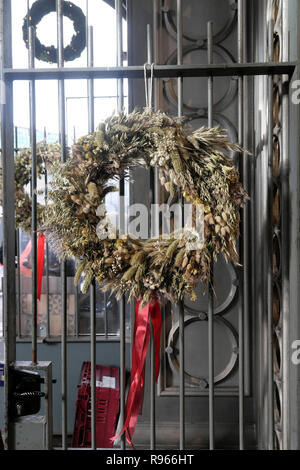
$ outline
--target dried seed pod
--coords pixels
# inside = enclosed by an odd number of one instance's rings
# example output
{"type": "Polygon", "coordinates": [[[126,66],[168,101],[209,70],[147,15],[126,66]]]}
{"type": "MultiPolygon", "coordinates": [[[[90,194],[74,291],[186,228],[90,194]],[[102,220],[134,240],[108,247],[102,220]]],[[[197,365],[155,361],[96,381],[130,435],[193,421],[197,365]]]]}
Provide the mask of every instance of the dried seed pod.
{"type": "Polygon", "coordinates": [[[133,250],[138,251],[140,248],[140,246],[136,244],[132,244],[132,246],[133,250]]]}
{"type": "Polygon", "coordinates": [[[136,281],[140,281],[143,277],[144,275],[145,267],[142,263],[138,268],[135,275],[135,279],[136,281]]]}
{"type": "Polygon", "coordinates": [[[178,239],[176,240],[175,240],[171,243],[166,252],[166,257],[167,259],[171,259],[177,248],[179,244],[180,240],[178,239]]]}
{"type": "Polygon", "coordinates": [[[226,230],[223,226],[221,229],[221,234],[223,237],[226,236],[227,231],[226,230]]]}
{"type": "Polygon", "coordinates": [[[175,263],[174,263],[176,267],[180,267],[182,264],[185,254],[185,248],[181,248],[181,249],[177,254],[175,258],[175,263]]]}
{"type": "Polygon", "coordinates": [[[138,252],[133,255],[132,254],[130,255],[131,259],[131,265],[140,264],[143,262],[146,256],[147,255],[143,252],[138,252]]]}
{"type": "Polygon", "coordinates": [[[72,201],[79,205],[81,205],[81,200],[77,197],[79,196],[73,195],[71,197],[72,201]]]}
{"type": "Polygon", "coordinates": [[[228,218],[227,219],[227,215],[223,210],[222,215],[222,217],[225,222],[227,222],[228,218]]]}
{"type": "Polygon", "coordinates": [[[184,260],[183,258],[182,266],[183,270],[188,264],[189,260],[187,256],[185,256],[184,260]]]}
{"type": "Polygon", "coordinates": [[[81,210],[86,214],[88,214],[91,208],[90,204],[88,204],[81,210]]]}
{"type": "Polygon", "coordinates": [[[138,266],[131,266],[124,274],[122,277],[122,280],[128,281],[132,279],[135,276],[138,266]]]}
{"type": "Polygon", "coordinates": [[[219,224],[215,226],[215,231],[217,235],[221,230],[221,227],[219,224]]]}
{"type": "Polygon", "coordinates": [[[90,182],[88,185],[88,191],[89,195],[93,198],[97,198],[98,197],[98,193],[97,186],[94,182],[90,182]]]}
{"type": "Polygon", "coordinates": [[[78,266],[74,279],[74,285],[77,286],[79,282],[81,276],[84,270],[86,264],[87,263],[83,262],[78,266]]]}

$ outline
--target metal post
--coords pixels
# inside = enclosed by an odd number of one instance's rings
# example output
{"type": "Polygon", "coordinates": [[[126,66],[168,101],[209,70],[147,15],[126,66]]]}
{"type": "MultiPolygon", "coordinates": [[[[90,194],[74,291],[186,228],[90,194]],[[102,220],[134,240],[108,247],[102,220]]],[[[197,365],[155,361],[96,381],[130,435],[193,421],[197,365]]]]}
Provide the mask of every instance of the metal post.
{"type": "MultiPolygon", "coordinates": [[[[32,285],[32,363],[37,364],[37,165],[36,142],[36,97],[35,80],[31,80],[29,84],[30,117],[30,139],[32,159],[31,189],[32,205],[32,285]]],[[[34,69],[35,49],[35,31],[33,27],[29,27],[29,68],[34,69]]]]}
{"type": "MultiPolygon", "coordinates": [[[[49,297],[50,293],[49,267],[49,246],[47,240],[45,242],[45,257],[46,279],[46,316],[47,320],[46,335],[48,338],[51,334],[50,327],[50,301],[49,297]]],[[[44,179],[45,185],[45,206],[49,205],[48,204],[48,178],[47,165],[45,168],[45,175],[44,179]]],[[[46,145],[47,141],[47,132],[45,127],[44,129],[44,142],[46,145]]]]}
{"type": "MultiPolygon", "coordinates": [[[[239,446],[240,450],[244,450],[244,321],[245,309],[248,309],[249,298],[248,294],[248,215],[247,206],[244,209],[241,231],[241,242],[243,246],[240,250],[240,261],[243,266],[243,272],[240,271],[239,294],[239,316],[238,320],[239,338],[239,446]]],[[[238,82],[238,138],[240,146],[244,146],[244,77],[239,77],[238,82]]],[[[238,63],[244,63],[244,0],[239,0],[238,5],[238,63]]],[[[241,160],[240,165],[244,186],[247,184],[248,169],[247,166],[247,160],[244,153],[241,153],[241,160]]]]}
{"type": "MultiPolygon", "coordinates": [[[[161,4],[160,0],[153,0],[153,60],[154,64],[158,63],[160,59],[159,52],[159,48],[161,43],[160,34],[160,20],[161,4]]],[[[155,166],[153,175],[154,181],[154,195],[155,211],[151,211],[153,218],[151,228],[152,232],[151,236],[157,237],[160,233],[159,220],[159,212],[158,207],[160,199],[159,169],[155,166]]],[[[156,112],[158,110],[160,105],[159,101],[160,93],[160,81],[156,78],[154,78],[153,87],[154,96],[153,103],[153,107],[156,112]]],[[[161,310],[164,311],[164,306],[162,306],[161,310]]]]}
{"type": "Polygon", "coordinates": [[[53,408],[52,385],[52,363],[49,363],[46,369],[45,374],[45,384],[44,388],[45,396],[45,415],[47,418],[46,445],[46,449],[51,451],[52,447],[53,422],[53,408]]]}
{"type": "MultiPolygon", "coordinates": [[[[125,370],[126,364],[126,353],[125,346],[126,348],[125,325],[125,297],[123,296],[120,301],[119,305],[120,319],[120,422],[123,428],[125,420],[125,390],[126,368],[125,370]]],[[[120,436],[121,442],[121,449],[126,450],[125,434],[123,433],[121,437],[120,436]]]]}
{"type": "MultiPolygon", "coordinates": [[[[61,267],[62,294],[62,307],[61,330],[61,339],[62,383],[62,446],[63,450],[67,450],[68,445],[67,444],[67,287],[66,262],[62,260],[61,267]]],[[[60,79],[58,83],[59,120],[59,124],[61,152],[61,161],[66,162],[66,127],[65,104],[65,87],[64,80],[60,79]]],[[[63,68],[64,66],[64,47],[63,24],[63,0],[56,0],[57,16],[57,29],[58,51],[58,67],[63,68]]]]}
{"type": "MultiPolygon", "coordinates": [[[[283,393],[283,403],[282,416],[283,428],[282,432],[283,450],[288,450],[290,446],[290,366],[290,324],[289,319],[290,315],[289,268],[289,245],[286,243],[282,243],[282,291],[283,345],[283,363],[282,367],[283,371],[283,393]]],[[[288,76],[283,76],[282,119],[282,146],[283,150],[282,155],[281,173],[282,187],[282,213],[281,217],[282,223],[282,240],[289,240],[289,218],[290,214],[289,191],[289,160],[290,156],[289,147],[289,133],[290,129],[289,116],[289,109],[290,93],[288,76]]],[[[283,51],[282,56],[283,60],[289,59],[289,31],[286,27],[288,24],[288,13],[289,7],[288,2],[283,2],[282,7],[283,41],[283,51]]]]}
{"type": "MultiPolygon", "coordinates": [[[[125,391],[126,369],[126,354],[125,350],[126,344],[126,331],[125,308],[125,296],[122,297],[119,303],[120,325],[120,405],[120,420],[122,427],[125,421],[125,391]]],[[[123,41],[122,18],[122,0],[115,0],[116,20],[116,31],[117,53],[117,66],[121,67],[123,64],[123,41]]],[[[120,233],[124,233],[125,229],[125,209],[124,202],[125,188],[124,179],[121,177],[119,188],[119,227],[120,233]]],[[[118,112],[122,112],[124,103],[123,94],[123,81],[121,77],[117,82],[117,106],[118,112]]],[[[121,449],[125,451],[126,445],[124,432],[121,437],[121,449]]]]}
{"type": "MultiPolygon", "coordinates": [[[[122,0],[115,0],[116,16],[116,23],[117,57],[117,66],[123,66],[123,27],[122,20],[123,22],[122,13],[122,0]]],[[[123,80],[118,78],[117,82],[117,86],[118,108],[119,112],[123,110],[124,102],[123,80]]]]}
{"type": "MultiPolygon", "coordinates": [[[[92,78],[88,80],[88,125],[89,133],[93,133],[95,129],[94,106],[94,81],[92,78]]],[[[94,53],[93,30],[93,26],[89,26],[88,29],[88,67],[93,67],[94,65],[94,53]]]]}
{"type": "MultiPolygon", "coordinates": [[[[270,74],[268,77],[268,128],[267,132],[268,152],[268,188],[267,201],[268,219],[265,229],[266,233],[267,261],[267,294],[268,298],[267,309],[267,324],[268,346],[267,350],[268,362],[268,439],[269,450],[274,450],[274,382],[273,359],[273,272],[273,261],[272,257],[273,235],[273,170],[272,172],[273,164],[273,78],[270,74]]],[[[274,22],[272,19],[269,24],[268,36],[269,50],[269,60],[273,60],[273,42],[274,22]]]]}
{"type": "MultiPolygon", "coordinates": [[[[14,425],[10,420],[9,414],[10,400],[10,396],[13,384],[11,374],[11,365],[16,361],[16,293],[15,270],[15,237],[13,236],[15,229],[15,215],[14,202],[15,198],[14,177],[14,157],[13,112],[13,88],[12,83],[5,83],[3,89],[4,94],[1,97],[1,133],[3,184],[3,296],[4,322],[5,354],[5,378],[4,391],[5,433],[4,440],[6,449],[15,449],[14,430],[14,425]]],[[[12,67],[11,35],[11,4],[10,0],[0,0],[0,71],[2,79],[3,67],[12,67]]]]}
{"type": "MultiPolygon", "coordinates": [[[[96,422],[96,349],[96,280],[93,279],[90,286],[90,336],[91,358],[91,450],[97,450],[96,422]]],[[[94,112],[94,80],[89,78],[88,83],[88,120],[89,126],[88,130],[90,134],[94,132],[95,125],[94,112]]],[[[94,67],[94,55],[93,32],[93,28],[91,25],[88,29],[88,67],[94,67]]]]}
{"type": "MultiPolygon", "coordinates": [[[[155,450],[156,446],[156,425],[155,402],[156,385],[155,384],[155,354],[154,331],[151,319],[150,322],[150,450],[155,450]]],[[[153,41],[151,25],[147,24],[147,63],[152,65],[153,57],[153,41]]],[[[153,168],[150,168],[150,191],[149,198],[150,208],[155,202],[155,174],[153,168]]],[[[151,218],[152,211],[150,209],[149,214],[149,237],[151,237],[152,231],[152,227],[154,222],[151,218]]],[[[151,83],[148,81],[148,96],[152,98],[152,91],[149,87],[151,87],[151,83]]],[[[152,102],[149,102],[149,108],[152,109],[152,102]]]]}
{"type": "MultiPolygon", "coordinates": [[[[21,314],[22,307],[21,306],[21,282],[20,261],[20,236],[21,232],[19,228],[17,229],[16,230],[16,239],[17,261],[17,305],[18,325],[17,332],[19,339],[22,335],[21,314]]],[[[18,145],[18,127],[14,125],[15,145],[15,152],[16,154],[19,150],[18,145]]]]}
{"type": "Polygon", "coordinates": [[[17,260],[17,305],[18,323],[17,334],[19,338],[22,336],[21,314],[22,307],[21,306],[21,282],[20,261],[20,231],[18,228],[16,231],[16,240],[17,260]]]}
{"type": "Polygon", "coordinates": [[[97,411],[96,402],[96,282],[93,278],[90,288],[90,336],[91,358],[91,449],[96,451],[97,447],[96,422],[96,409],[97,411]]]}
{"type": "MultiPolygon", "coordinates": [[[[209,373],[209,446],[210,450],[213,450],[215,445],[214,440],[215,440],[214,431],[214,358],[214,291],[213,287],[214,279],[214,261],[212,258],[211,275],[208,297],[208,351],[209,373]]],[[[208,77],[208,126],[213,128],[213,77],[208,77]]],[[[208,65],[213,63],[213,23],[208,21],[207,30],[208,65]]]]}
{"type": "MultiPolygon", "coordinates": [[[[184,350],[185,346],[184,339],[184,302],[180,301],[178,306],[179,310],[179,413],[180,435],[180,450],[185,450],[185,359],[184,350]]],[[[177,65],[182,65],[183,59],[183,31],[182,2],[181,0],[177,0],[177,65]]],[[[177,102],[178,108],[178,117],[181,117],[183,112],[183,78],[179,76],[177,80],[178,88],[177,92],[178,94],[177,102]]]]}
{"type": "Polygon", "coordinates": [[[107,292],[105,292],[103,293],[104,309],[104,331],[105,339],[109,338],[108,337],[108,321],[107,304],[107,292]]]}

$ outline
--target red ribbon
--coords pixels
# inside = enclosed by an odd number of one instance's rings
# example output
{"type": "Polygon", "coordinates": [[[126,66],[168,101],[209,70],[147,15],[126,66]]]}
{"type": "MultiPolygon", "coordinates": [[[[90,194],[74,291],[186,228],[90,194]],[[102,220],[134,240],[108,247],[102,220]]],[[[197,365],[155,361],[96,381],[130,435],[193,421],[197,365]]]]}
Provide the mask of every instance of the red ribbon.
{"type": "MultiPolygon", "coordinates": [[[[39,234],[37,241],[37,299],[40,300],[41,294],[42,276],[43,274],[44,260],[45,234],[39,234]]],[[[25,249],[20,256],[20,270],[26,277],[31,277],[32,273],[32,270],[23,265],[24,261],[28,258],[32,250],[32,240],[30,239],[25,249]]]]}
{"type": "Polygon", "coordinates": [[[144,382],[145,362],[150,336],[150,317],[152,322],[154,334],[155,356],[155,379],[157,382],[160,368],[160,347],[161,325],[161,317],[160,306],[158,302],[154,302],[141,308],[141,302],[137,300],[136,305],[136,309],[132,350],[132,360],[131,383],[127,399],[126,410],[126,419],[123,427],[120,433],[111,439],[114,440],[125,432],[127,441],[131,447],[133,447],[132,440],[138,416],[141,412],[143,403],[144,391],[144,382]]]}
{"type": "Polygon", "coordinates": [[[37,243],[37,299],[40,300],[41,294],[42,279],[44,263],[44,259],[45,241],[45,236],[46,235],[42,234],[38,236],[37,243]]]}

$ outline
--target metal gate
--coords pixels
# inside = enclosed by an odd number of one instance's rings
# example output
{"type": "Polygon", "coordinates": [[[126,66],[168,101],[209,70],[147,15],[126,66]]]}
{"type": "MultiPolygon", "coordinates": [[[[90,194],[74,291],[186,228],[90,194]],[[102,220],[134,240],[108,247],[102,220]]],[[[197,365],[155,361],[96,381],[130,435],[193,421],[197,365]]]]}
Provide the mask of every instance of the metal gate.
{"type": "MultiPolygon", "coordinates": [[[[214,106],[214,81],[219,77],[230,77],[230,87],[236,87],[238,116],[237,123],[237,142],[250,149],[255,156],[233,155],[242,175],[244,186],[250,193],[252,201],[244,210],[239,251],[243,268],[229,271],[231,278],[231,299],[236,298],[237,331],[221,316],[228,306],[227,300],[218,305],[211,290],[208,295],[207,308],[194,309],[184,301],[173,308],[172,327],[164,331],[161,354],[164,358],[158,391],[155,384],[154,341],[152,335],[150,346],[149,416],[148,431],[150,449],[164,446],[156,411],[156,404],[166,396],[178,397],[178,403],[173,401],[178,411],[178,443],[180,450],[191,446],[191,439],[186,436],[186,422],[192,418],[186,415],[187,399],[201,400],[208,394],[207,444],[210,449],[226,447],[216,419],[216,409],[221,396],[238,396],[238,418],[236,424],[236,446],[241,449],[257,446],[261,448],[289,448],[289,340],[286,318],[289,311],[289,256],[287,240],[289,229],[289,137],[288,133],[290,80],[294,73],[296,64],[289,61],[288,30],[288,1],[250,2],[246,0],[229,1],[230,20],[225,29],[230,32],[237,20],[237,63],[233,60],[225,63],[227,56],[221,43],[226,37],[224,28],[216,32],[210,20],[201,37],[189,37],[183,30],[183,8],[187,3],[155,0],[151,2],[115,1],[117,58],[115,67],[94,67],[93,28],[87,25],[88,66],[77,68],[65,67],[63,31],[63,0],[56,1],[58,58],[58,68],[35,68],[34,29],[29,29],[29,57],[27,69],[15,69],[12,64],[12,40],[11,0],[0,0],[1,30],[0,34],[2,95],[1,108],[1,128],[3,183],[3,227],[5,378],[5,444],[8,449],[15,449],[15,424],[9,414],[14,369],[19,368],[45,372],[47,431],[46,448],[52,448],[52,364],[38,359],[37,250],[37,225],[36,84],[40,80],[52,80],[58,83],[59,140],[62,148],[61,160],[66,161],[66,107],[65,80],[86,80],[88,85],[88,131],[93,132],[95,125],[95,104],[94,81],[98,79],[116,79],[118,111],[124,107],[124,79],[129,80],[129,108],[138,103],[138,87],[144,77],[146,61],[146,74],[150,78],[150,65],[153,64],[155,109],[161,108],[163,92],[177,107],[177,115],[181,116],[187,111],[183,96],[185,79],[203,76],[207,81],[208,106],[201,114],[191,106],[191,119],[206,119],[210,127],[217,121],[223,123],[219,107],[214,106]],[[14,156],[15,149],[13,107],[13,83],[26,79],[30,86],[30,143],[32,151],[32,254],[33,258],[32,281],[32,362],[17,362],[16,347],[19,279],[16,275],[15,253],[19,254],[16,267],[20,267],[19,252],[16,248],[14,216],[14,156]],[[207,325],[208,376],[197,381],[196,387],[189,388],[186,358],[185,332],[189,324],[199,321],[207,325]],[[217,346],[215,336],[220,323],[228,329],[232,348],[232,366],[227,375],[234,369],[238,378],[237,384],[226,387],[216,376],[215,367],[217,346]],[[133,42],[139,33],[135,30],[139,8],[149,13],[152,26],[145,24],[144,37],[147,53],[141,65],[134,65],[133,42]],[[245,397],[256,394],[255,444],[249,442],[245,433],[245,397]],[[162,47],[162,24],[168,29],[176,42],[176,50],[165,65],[159,65],[162,47]],[[207,64],[184,64],[187,47],[199,49],[207,55],[207,64]],[[127,17],[128,28],[128,56],[124,55],[122,19],[127,17]],[[176,384],[167,385],[167,365],[177,374],[176,384]],[[251,382],[254,352],[259,365],[251,382]],[[215,49],[221,57],[221,63],[213,64],[215,49]],[[261,34],[265,40],[263,48],[254,39],[261,34]],[[261,8],[263,25],[255,23],[261,8]],[[254,317],[259,334],[254,338],[254,317]],[[123,65],[127,58],[129,65],[123,65]]],[[[62,449],[68,449],[68,296],[67,267],[65,261],[61,265],[61,423],[62,449]]],[[[96,449],[96,367],[97,343],[96,320],[96,282],[90,286],[90,319],[89,338],[91,365],[91,423],[92,449],[96,449]]],[[[126,298],[119,303],[120,422],[124,422],[126,366],[129,359],[126,344],[126,298]]],[[[148,182],[147,202],[161,202],[163,198],[155,172],[148,182]]],[[[120,223],[124,212],[123,199],[125,192],[124,181],[120,181],[120,223]]],[[[171,310],[163,311],[165,328],[171,310]]],[[[215,266],[215,279],[220,280],[218,274],[220,267],[215,266]]],[[[122,435],[120,447],[126,449],[125,439],[122,435]]],[[[206,439],[197,446],[205,447],[206,439]]],[[[108,331],[105,326],[105,335],[108,340],[108,331]]]]}

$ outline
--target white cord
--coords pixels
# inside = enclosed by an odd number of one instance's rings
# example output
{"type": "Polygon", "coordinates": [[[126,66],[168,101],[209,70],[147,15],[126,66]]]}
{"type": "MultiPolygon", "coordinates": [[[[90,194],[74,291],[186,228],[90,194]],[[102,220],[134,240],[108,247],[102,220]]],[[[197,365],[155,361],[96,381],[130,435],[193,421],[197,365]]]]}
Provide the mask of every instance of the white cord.
{"type": "Polygon", "coordinates": [[[146,63],[144,65],[144,78],[145,90],[145,94],[146,108],[151,109],[152,109],[153,86],[154,70],[154,63],[150,64],[146,63]],[[150,85],[148,88],[147,70],[147,66],[150,65],[151,69],[150,81],[150,85]]]}

